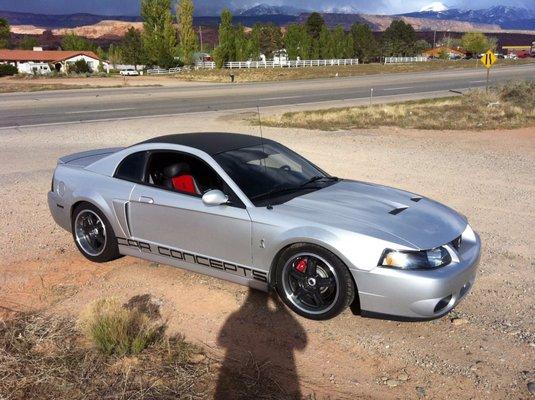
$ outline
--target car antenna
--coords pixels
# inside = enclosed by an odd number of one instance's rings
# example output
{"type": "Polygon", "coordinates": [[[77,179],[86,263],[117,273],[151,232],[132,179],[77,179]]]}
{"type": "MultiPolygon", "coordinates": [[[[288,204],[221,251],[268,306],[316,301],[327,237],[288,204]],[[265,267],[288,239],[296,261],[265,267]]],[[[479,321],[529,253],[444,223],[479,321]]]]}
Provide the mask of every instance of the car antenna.
{"type": "MultiPolygon", "coordinates": [[[[264,140],[263,135],[262,124],[260,110],[258,102],[257,104],[257,113],[259,128],[260,136],[261,140],[262,152],[265,154],[264,140]]],[[[266,174],[267,174],[267,166],[264,158],[263,162],[266,174]]],[[[272,210],[273,208],[271,204],[268,204],[267,207],[268,210],[272,210]]]]}

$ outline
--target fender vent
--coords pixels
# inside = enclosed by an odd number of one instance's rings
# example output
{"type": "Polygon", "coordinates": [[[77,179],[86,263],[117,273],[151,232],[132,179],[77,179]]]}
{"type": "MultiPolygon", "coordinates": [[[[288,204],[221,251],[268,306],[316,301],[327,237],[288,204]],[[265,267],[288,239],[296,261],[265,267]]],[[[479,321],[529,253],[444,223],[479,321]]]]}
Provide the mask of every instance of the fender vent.
{"type": "Polygon", "coordinates": [[[400,213],[410,207],[399,207],[401,208],[397,208],[390,211],[389,214],[394,215],[396,215],[400,213]]]}

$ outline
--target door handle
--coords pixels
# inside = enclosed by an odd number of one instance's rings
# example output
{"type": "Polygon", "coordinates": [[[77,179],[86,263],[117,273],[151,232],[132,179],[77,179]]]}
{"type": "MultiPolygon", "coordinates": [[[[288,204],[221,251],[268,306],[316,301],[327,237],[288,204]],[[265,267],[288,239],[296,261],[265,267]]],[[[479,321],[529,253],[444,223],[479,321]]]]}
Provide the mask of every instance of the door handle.
{"type": "Polygon", "coordinates": [[[153,204],[154,202],[154,200],[152,198],[144,196],[140,196],[139,201],[142,203],[153,204]]]}

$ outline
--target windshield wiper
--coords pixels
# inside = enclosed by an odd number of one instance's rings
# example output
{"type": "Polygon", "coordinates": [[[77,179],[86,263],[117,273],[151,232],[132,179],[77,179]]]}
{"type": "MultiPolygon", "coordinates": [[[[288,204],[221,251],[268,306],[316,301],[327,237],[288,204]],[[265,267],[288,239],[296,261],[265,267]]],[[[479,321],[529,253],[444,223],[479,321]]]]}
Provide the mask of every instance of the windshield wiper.
{"type": "Polygon", "coordinates": [[[250,199],[253,200],[257,200],[261,198],[272,196],[272,195],[284,193],[299,190],[302,188],[299,186],[287,186],[281,187],[277,186],[267,192],[256,195],[251,197],[250,199]]]}
{"type": "Polygon", "coordinates": [[[273,195],[276,195],[288,192],[297,191],[304,189],[308,185],[317,181],[323,180],[330,181],[338,181],[339,178],[332,176],[314,176],[305,182],[297,186],[277,186],[267,192],[253,196],[250,200],[257,200],[261,198],[269,197],[273,195]]]}
{"type": "Polygon", "coordinates": [[[303,187],[315,182],[324,180],[329,181],[338,181],[339,179],[338,177],[332,176],[314,176],[300,185],[300,187],[303,187]]]}

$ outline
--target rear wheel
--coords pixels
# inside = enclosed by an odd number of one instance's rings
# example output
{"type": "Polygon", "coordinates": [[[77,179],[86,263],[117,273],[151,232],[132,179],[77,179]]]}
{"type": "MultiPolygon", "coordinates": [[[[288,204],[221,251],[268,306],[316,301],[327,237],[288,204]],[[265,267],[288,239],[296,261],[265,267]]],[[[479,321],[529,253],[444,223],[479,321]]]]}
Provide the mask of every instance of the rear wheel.
{"type": "Polygon", "coordinates": [[[330,319],[341,313],[353,301],[355,294],[354,284],[347,268],[340,259],[330,252],[319,246],[308,244],[297,244],[286,248],[278,259],[276,274],[276,287],[279,295],[288,307],[297,313],[309,319],[320,320],[330,319]]]}
{"type": "Polygon", "coordinates": [[[114,260],[121,257],[119,251],[116,237],[109,222],[102,212],[96,207],[88,203],[82,203],[74,209],[72,217],[72,231],[74,240],[77,247],[82,254],[91,261],[100,263],[114,260]]]}

